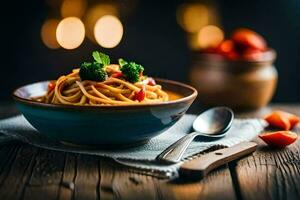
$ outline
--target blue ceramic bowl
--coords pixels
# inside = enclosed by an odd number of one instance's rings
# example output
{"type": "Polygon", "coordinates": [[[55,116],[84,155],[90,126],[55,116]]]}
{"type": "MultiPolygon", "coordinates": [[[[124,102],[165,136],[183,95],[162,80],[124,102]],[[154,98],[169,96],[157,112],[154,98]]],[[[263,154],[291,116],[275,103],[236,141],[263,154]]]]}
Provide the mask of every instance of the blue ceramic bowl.
{"type": "Polygon", "coordinates": [[[59,105],[41,103],[31,100],[30,97],[42,95],[46,92],[49,81],[35,83],[18,88],[14,91],[13,96],[18,108],[29,122],[33,126],[41,133],[58,140],[75,144],[88,145],[101,145],[105,146],[118,145],[128,145],[141,143],[145,142],[161,133],[176,123],[185,113],[197,96],[197,92],[193,87],[177,82],[168,80],[156,79],[157,83],[161,85],[166,90],[180,94],[182,98],[172,101],[160,103],[150,104],[107,106],[81,106],[59,105]]]}

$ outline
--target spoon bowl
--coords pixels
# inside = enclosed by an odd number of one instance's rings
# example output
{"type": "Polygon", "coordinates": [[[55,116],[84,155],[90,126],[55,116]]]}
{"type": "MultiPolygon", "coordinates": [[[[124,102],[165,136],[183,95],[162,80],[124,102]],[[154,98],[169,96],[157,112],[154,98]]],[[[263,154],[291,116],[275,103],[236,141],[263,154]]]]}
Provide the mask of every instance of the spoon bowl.
{"type": "Polygon", "coordinates": [[[234,116],[233,111],[230,109],[226,107],[216,107],[208,110],[202,113],[197,117],[193,123],[193,129],[198,133],[203,136],[212,137],[223,137],[228,130],[231,126],[234,116]]]}
{"type": "Polygon", "coordinates": [[[195,132],[186,135],[174,143],[166,149],[159,155],[158,154],[157,160],[167,162],[176,163],[180,161],[185,151],[196,136],[203,136],[209,138],[217,138],[224,137],[227,132],[231,126],[233,121],[234,117],[233,111],[229,108],[225,107],[216,107],[208,110],[202,113],[197,117],[193,123],[193,128],[195,132]]]}

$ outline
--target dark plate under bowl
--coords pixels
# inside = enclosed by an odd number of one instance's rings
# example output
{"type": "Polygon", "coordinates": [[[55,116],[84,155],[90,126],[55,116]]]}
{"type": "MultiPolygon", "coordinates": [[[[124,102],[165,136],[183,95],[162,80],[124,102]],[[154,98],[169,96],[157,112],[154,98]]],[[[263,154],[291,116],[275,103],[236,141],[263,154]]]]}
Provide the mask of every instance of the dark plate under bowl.
{"type": "Polygon", "coordinates": [[[13,96],[18,108],[29,122],[33,126],[41,133],[58,140],[75,144],[88,145],[101,145],[105,146],[116,145],[128,145],[145,142],[155,136],[161,133],[176,123],[185,113],[197,96],[197,92],[193,87],[174,81],[160,79],[156,79],[157,83],[162,85],[163,89],[169,91],[176,93],[184,97],[171,101],[159,103],[149,104],[106,106],[84,106],[58,105],[35,102],[29,98],[36,96],[43,95],[47,89],[48,81],[35,83],[18,88],[14,91],[13,96]]]}

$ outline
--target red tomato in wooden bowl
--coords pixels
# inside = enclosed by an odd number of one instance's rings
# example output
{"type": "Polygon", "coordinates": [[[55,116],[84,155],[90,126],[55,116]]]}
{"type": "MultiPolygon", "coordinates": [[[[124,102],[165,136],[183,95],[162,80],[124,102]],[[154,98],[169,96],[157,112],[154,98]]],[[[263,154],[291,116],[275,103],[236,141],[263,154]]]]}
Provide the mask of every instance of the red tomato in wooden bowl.
{"type": "Polygon", "coordinates": [[[244,28],[240,28],[240,29],[235,30],[232,35],[232,39],[236,45],[238,51],[243,51],[246,49],[250,48],[258,50],[263,51],[265,50],[267,46],[266,42],[262,36],[255,32],[249,29],[244,28]]]}
{"type": "Polygon", "coordinates": [[[232,51],[234,51],[234,45],[233,41],[228,39],[229,40],[225,40],[221,42],[218,46],[216,51],[218,52],[216,53],[224,54],[228,53],[232,51]]]}
{"type": "Polygon", "coordinates": [[[264,54],[265,53],[260,50],[256,49],[249,48],[245,50],[244,51],[242,54],[242,58],[246,60],[260,60],[264,54]]]}

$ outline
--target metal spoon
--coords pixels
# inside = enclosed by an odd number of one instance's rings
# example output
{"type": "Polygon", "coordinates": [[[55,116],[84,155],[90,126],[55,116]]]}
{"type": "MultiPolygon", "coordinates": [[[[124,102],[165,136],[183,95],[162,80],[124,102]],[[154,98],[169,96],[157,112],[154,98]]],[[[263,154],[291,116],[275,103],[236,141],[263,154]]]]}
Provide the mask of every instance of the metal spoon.
{"type": "Polygon", "coordinates": [[[194,120],[193,124],[193,128],[195,132],[188,134],[177,141],[170,146],[159,155],[158,155],[156,159],[161,161],[165,161],[175,163],[180,161],[185,151],[190,144],[194,139],[195,137],[200,136],[211,138],[215,138],[224,137],[227,132],[231,126],[234,116],[233,112],[230,108],[224,107],[216,107],[208,110],[202,113],[194,120]]]}

